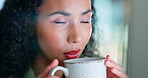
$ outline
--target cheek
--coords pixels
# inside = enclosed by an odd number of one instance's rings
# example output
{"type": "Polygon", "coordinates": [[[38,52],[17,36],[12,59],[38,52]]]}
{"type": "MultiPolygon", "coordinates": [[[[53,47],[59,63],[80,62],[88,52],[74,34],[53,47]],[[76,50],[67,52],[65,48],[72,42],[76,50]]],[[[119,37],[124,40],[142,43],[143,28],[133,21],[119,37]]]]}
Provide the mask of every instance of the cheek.
{"type": "Polygon", "coordinates": [[[83,35],[83,39],[85,39],[86,44],[89,40],[92,32],[92,28],[90,24],[89,26],[88,26],[84,29],[83,29],[82,33],[83,31],[82,37],[83,35]]]}
{"type": "Polygon", "coordinates": [[[50,48],[50,50],[53,49],[53,50],[56,49],[60,48],[60,47],[63,43],[61,42],[65,41],[62,39],[64,39],[62,35],[61,37],[58,33],[49,32],[47,33],[41,33],[39,36],[39,43],[43,45],[40,45],[48,48],[46,49],[50,48]]]}
{"type": "Polygon", "coordinates": [[[64,45],[65,37],[63,33],[57,30],[52,27],[46,26],[42,26],[41,28],[41,26],[37,28],[37,32],[38,42],[41,49],[44,53],[45,54],[49,56],[47,57],[52,57],[58,55],[59,54],[62,47],[64,45]]]}

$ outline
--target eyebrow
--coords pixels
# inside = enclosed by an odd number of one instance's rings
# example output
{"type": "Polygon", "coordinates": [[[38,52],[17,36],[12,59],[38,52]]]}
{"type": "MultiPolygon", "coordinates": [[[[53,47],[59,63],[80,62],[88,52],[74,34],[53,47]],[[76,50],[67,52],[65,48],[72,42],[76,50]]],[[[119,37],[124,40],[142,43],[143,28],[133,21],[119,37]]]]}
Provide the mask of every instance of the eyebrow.
{"type": "MultiPolygon", "coordinates": [[[[55,12],[54,12],[48,15],[48,16],[52,16],[58,14],[60,14],[66,16],[72,15],[70,13],[62,11],[57,11],[55,12]]],[[[87,10],[81,13],[83,14],[80,15],[84,15],[90,12],[92,12],[92,10],[88,9],[90,10],[87,10]]]]}
{"type": "Polygon", "coordinates": [[[84,15],[90,12],[92,13],[92,10],[90,9],[86,10],[88,11],[82,12],[82,15],[84,15]]]}
{"type": "Polygon", "coordinates": [[[61,11],[57,11],[55,12],[54,12],[48,15],[48,16],[57,15],[55,14],[60,14],[65,16],[69,16],[71,14],[66,12],[61,11]]]}

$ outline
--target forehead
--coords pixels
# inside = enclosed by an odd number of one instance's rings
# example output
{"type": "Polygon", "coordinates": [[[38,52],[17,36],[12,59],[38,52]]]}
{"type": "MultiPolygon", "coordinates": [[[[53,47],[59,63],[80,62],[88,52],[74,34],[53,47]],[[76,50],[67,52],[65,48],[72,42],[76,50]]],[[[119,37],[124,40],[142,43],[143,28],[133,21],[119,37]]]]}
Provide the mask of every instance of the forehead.
{"type": "Polygon", "coordinates": [[[91,9],[91,0],[44,0],[44,1],[40,7],[38,9],[39,12],[45,13],[49,12],[48,13],[55,11],[65,11],[71,13],[77,12],[77,13],[85,11],[89,9],[91,9]]]}

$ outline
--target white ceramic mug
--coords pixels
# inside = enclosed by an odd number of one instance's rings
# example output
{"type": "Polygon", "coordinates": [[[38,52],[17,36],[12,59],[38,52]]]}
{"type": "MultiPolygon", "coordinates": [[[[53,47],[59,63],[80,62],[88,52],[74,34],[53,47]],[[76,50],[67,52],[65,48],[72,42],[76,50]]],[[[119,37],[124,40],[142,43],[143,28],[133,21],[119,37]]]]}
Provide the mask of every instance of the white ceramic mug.
{"type": "Polygon", "coordinates": [[[49,74],[50,76],[54,76],[55,72],[58,70],[59,70],[63,71],[66,77],[67,78],[106,78],[106,65],[105,67],[104,62],[105,58],[101,58],[95,57],[96,58],[92,57],[94,58],[82,58],[72,59],[66,60],[64,61],[65,67],[59,66],[56,67],[51,70],[49,74]]]}

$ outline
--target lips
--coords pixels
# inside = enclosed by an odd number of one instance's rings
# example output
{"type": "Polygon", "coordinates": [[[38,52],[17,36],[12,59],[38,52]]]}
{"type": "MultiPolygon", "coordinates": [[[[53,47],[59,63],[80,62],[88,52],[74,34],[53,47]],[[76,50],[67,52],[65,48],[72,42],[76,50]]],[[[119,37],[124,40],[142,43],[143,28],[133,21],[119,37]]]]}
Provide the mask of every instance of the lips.
{"type": "Polygon", "coordinates": [[[80,49],[76,50],[74,50],[64,53],[65,57],[67,57],[69,59],[73,59],[78,57],[80,53],[80,49]]]}

